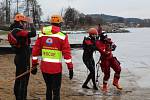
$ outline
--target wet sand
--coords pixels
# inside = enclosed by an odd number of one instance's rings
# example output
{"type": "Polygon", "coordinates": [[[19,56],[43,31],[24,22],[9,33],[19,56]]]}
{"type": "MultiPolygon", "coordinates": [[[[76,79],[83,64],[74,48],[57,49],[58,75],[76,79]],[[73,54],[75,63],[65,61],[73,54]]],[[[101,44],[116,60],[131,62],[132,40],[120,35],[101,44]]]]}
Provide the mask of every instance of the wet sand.
{"type": "MultiPolygon", "coordinates": [[[[137,85],[136,80],[137,77],[135,76],[130,72],[126,69],[124,69],[122,70],[121,79],[120,81],[122,85],[125,88],[121,91],[117,90],[111,85],[112,77],[110,79],[109,87],[110,89],[108,93],[103,93],[100,89],[97,91],[96,91],[92,89],[82,89],[81,86],[83,82],[86,77],[87,73],[86,74],[80,77],[81,72],[77,69],[76,70],[77,66],[74,70],[75,70],[75,74],[74,79],[70,81],[68,77],[68,72],[65,68],[64,70],[62,82],[61,95],[61,100],[149,100],[150,98],[150,89],[146,88],[141,88],[137,85]]],[[[14,54],[3,54],[5,55],[0,55],[0,100],[15,100],[15,98],[13,94],[13,89],[14,81],[11,80],[14,79],[15,71],[15,67],[13,62],[14,54]]],[[[28,89],[28,100],[45,100],[45,84],[40,71],[39,69],[37,75],[31,75],[30,78],[28,89]]],[[[99,79],[99,85],[101,85],[102,74],[101,72],[99,79]]],[[[89,83],[89,86],[92,87],[91,83],[89,83]]]]}

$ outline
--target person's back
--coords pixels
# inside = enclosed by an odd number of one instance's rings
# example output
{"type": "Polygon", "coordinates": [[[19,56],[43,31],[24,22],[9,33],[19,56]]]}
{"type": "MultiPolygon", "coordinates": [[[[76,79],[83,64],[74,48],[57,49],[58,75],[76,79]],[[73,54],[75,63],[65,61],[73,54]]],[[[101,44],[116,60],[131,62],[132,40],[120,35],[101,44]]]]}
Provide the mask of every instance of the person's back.
{"type": "MultiPolygon", "coordinates": [[[[61,57],[62,56],[61,51],[62,53],[64,49],[66,53],[67,52],[70,53],[70,46],[68,42],[68,35],[67,37],[66,33],[60,32],[60,28],[56,26],[52,25],[53,26],[48,26],[43,28],[43,35],[39,36],[38,41],[37,39],[36,44],[40,44],[41,45],[42,55],[41,68],[42,72],[49,73],[49,74],[53,74],[62,72],[61,57]],[[46,31],[48,28],[49,32],[47,33],[46,33],[45,29],[46,31]],[[56,66],[54,67],[49,67],[49,64],[51,64],[51,66],[56,66]],[[57,61],[52,61],[52,59],[54,59],[57,61]],[[52,30],[49,30],[50,29],[52,30]],[[59,63],[61,64],[58,64],[59,63]]],[[[33,55],[37,52],[38,52],[37,50],[33,49],[33,55]]],[[[67,59],[71,59],[71,56],[69,55],[67,55],[67,59]]]]}
{"type": "Polygon", "coordinates": [[[57,15],[53,15],[50,20],[52,26],[43,27],[42,32],[37,39],[32,51],[32,66],[34,70],[31,72],[34,74],[36,74],[37,70],[36,66],[38,65],[38,56],[41,56],[41,62],[40,66],[43,77],[46,84],[46,100],[60,100],[60,90],[61,86],[62,70],[62,56],[63,56],[67,65],[69,72],[69,78],[72,79],[73,77],[73,66],[71,58],[72,58],[71,55],[70,45],[68,39],[68,35],[65,33],[61,32],[60,28],[63,21],[61,16],[57,15]]]}

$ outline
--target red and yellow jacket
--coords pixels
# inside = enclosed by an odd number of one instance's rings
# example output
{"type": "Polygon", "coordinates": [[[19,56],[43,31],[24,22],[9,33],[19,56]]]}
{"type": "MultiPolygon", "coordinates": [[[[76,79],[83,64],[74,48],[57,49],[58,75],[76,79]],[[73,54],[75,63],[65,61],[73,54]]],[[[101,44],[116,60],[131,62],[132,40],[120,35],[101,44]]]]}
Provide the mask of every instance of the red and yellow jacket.
{"type": "Polygon", "coordinates": [[[42,72],[51,74],[60,73],[62,72],[62,55],[64,58],[66,63],[69,70],[72,70],[73,68],[73,66],[71,58],[72,58],[71,55],[70,45],[68,41],[68,35],[62,32],[60,32],[60,28],[56,26],[49,26],[47,27],[43,27],[42,34],[39,34],[39,36],[35,43],[35,46],[33,47],[32,54],[32,64],[33,66],[37,64],[38,64],[38,56],[41,56],[41,65],[40,63],[41,70],[42,72]]]}

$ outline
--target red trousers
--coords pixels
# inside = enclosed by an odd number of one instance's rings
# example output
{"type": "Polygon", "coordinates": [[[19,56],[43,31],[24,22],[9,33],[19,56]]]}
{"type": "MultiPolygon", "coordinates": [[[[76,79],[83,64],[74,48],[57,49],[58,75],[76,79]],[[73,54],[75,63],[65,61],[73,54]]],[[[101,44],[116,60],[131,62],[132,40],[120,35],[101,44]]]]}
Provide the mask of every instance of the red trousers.
{"type": "Polygon", "coordinates": [[[116,57],[112,57],[108,59],[106,58],[102,58],[101,56],[101,63],[100,63],[103,74],[104,72],[103,84],[107,84],[108,81],[110,77],[110,67],[115,71],[114,76],[115,79],[116,77],[119,81],[121,69],[120,63],[117,59],[116,57]]]}

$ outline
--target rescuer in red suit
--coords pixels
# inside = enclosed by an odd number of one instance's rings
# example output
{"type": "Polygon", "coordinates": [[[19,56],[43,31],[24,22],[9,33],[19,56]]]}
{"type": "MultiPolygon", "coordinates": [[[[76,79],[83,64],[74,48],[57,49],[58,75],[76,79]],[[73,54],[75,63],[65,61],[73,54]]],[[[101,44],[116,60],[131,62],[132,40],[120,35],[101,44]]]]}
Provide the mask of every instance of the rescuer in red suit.
{"type": "Polygon", "coordinates": [[[107,84],[110,77],[110,68],[111,68],[115,71],[113,81],[113,85],[118,89],[122,90],[122,88],[119,83],[120,76],[121,70],[120,62],[118,61],[116,57],[113,56],[112,51],[114,51],[116,47],[116,45],[112,42],[111,38],[108,38],[106,34],[105,36],[102,32],[100,35],[99,33],[100,39],[100,40],[96,42],[96,46],[98,50],[101,54],[100,60],[100,64],[103,74],[104,72],[103,83],[102,90],[105,91],[109,90],[108,89],[108,85],[107,84]]]}
{"type": "Polygon", "coordinates": [[[36,74],[36,67],[38,64],[38,56],[41,56],[41,62],[40,67],[44,80],[46,84],[46,100],[60,100],[61,78],[62,80],[62,57],[64,57],[66,63],[69,71],[69,75],[70,81],[73,77],[73,68],[71,52],[70,45],[68,40],[68,36],[66,33],[62,32],[61,33],[61,28],[63,20],[63,18],[59,15],[52,15],[50,19],[50,21],[52,25],[50,26],[43,27],[42,31],[39,35],[38,39],[37,39],[32,51],[32,66],[35,70],[32,71],[33,74],[36,74]]]}

